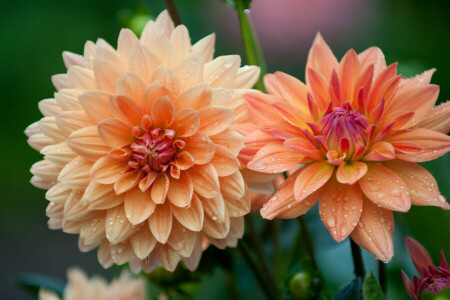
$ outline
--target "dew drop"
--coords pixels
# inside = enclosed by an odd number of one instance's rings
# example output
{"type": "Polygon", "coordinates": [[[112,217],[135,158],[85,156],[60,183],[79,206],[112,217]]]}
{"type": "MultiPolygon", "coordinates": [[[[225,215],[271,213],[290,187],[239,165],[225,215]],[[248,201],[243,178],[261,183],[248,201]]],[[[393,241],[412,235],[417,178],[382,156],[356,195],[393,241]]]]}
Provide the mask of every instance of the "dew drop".
{"type": "Polygon", "coordinates": [[[400,191],[396,189],[394,189],[390,191],[390,195],[396,197],[400,197],[401,195],[400,191]]]}

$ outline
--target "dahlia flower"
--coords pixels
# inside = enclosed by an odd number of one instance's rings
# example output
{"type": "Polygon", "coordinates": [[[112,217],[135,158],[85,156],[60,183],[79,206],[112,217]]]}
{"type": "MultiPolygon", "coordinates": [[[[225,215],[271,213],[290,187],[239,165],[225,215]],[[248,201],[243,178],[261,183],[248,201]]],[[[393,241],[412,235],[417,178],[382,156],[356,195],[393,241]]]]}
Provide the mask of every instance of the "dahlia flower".
{"type": "Polygon", "coordinates": [[[44,289],[39,290],[39,300],[77,300],[81,299],[86,300],[143,300],[147,299],[145,285],[143,279],[132,278],[126,272],[122,273],[120,277],[113,280],[109,285],[100,277],[92,277],[90,280],[83,271],[77,268],[73,268],[67,272],[68,282],[65,288],[62,299],[52,292],[44,289]]]}
{"type": "Polygon", "coordinates": [[[419,273],[420,277],[413,275],[413,282],[410,280],[403,270],[401,271],[404,284],[412,300],[417,300],[421,299],[421,295],[424,293],[438,294],[445,289],[450,288],[450,268],[447,262],[443,251],[441,251],[440,258],[440,266],[436,266],[434,265],[428,252],[420,243],[410,237],[406,237],[406,244],[412,260],[416,268],[419,273]]]}
{"type": "Polygon", "coordinates": [[[279,188],[260,211],[263,218],[293,218],[305,213],[320,199],[319,211],[323,222],[335,240],[339,242],[349,236],[362,247],[373,253],[378,260],[389,261],[393,254],[392,234],[394,227],[393,211],[407,212],[411,205],[431,205],[449,209],[449,205],[439,192],[435,179],[428,171],[416,163],[435,159],[450,151],[450,138],[446,134],[450,128],[450,115],[449,102],[434,108],[439,88],[429,83],[434,70],[430,70],[413,78],[403,79],[397,72],[397,63],[386,66],[383,54],[379,48],[370,48],[359,54],[350,49],[339,63],[322,37],[318,35],[309,54],[306,71],[306,84],[291,76],[278,72],[266,76],[264,82],[269,94],[257,93],[247,93],[245,97],[252,116],[259,124],[259,130],[247,136],[246,147],[242,152],[251,159],[247,167],[258,172],[276,173],[298,168],[279,188]]]}
{"type": "Polygon", "coordinates": [[[248,118],[242,95],[253,86],[259,75],[259,68],[252,66],[240,67],[240,57],[236,55],[213,58],[215,35],[207,36],[192,46],[187,29],[182,25],[175,27],[165,10],[153,21],[148,22],[139,40],[129,29],[123,29],[119,35],[117,51],[100,38],[95,44],[87,41],[83,56],[65,52],[63,58],[68,71],[52,78],[56,90],[55,98],[42,100],[38,105],[45,118],[27,127],[28,143],[44,155],[44,159],[32,166],[32,183],[39,188],[47,189],[49,227],[78,235],[80,251],[88,251],[99,246],[98,259],[104,267],[129,262],[134,271],[150,271],[160,263],[168,270],[174,270],[179,260],[183,260],[189,269],[195,269],[201,256],[203,238],[220,248],[236,245],[244,230],[243,217],[250,209],[250,196],[239,169],[240,165],[237,156],[243,145],[243,137],[231,127],[231,123],[248,118]]]}

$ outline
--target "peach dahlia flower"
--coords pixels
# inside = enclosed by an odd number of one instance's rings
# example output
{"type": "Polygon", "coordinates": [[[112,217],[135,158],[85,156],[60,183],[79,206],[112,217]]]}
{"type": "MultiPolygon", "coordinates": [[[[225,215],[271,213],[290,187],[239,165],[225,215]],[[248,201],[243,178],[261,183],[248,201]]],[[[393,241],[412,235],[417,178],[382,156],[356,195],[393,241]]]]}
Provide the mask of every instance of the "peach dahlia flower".
{"type": "Polygon", "coordinates": [[[438,86],[429,84],[434,69],[410,79],[402,79],[401,75],[397,75],[397,64],[386,66],[383,54],[378,48],[371,48],[359,54],[350,49],[339,63],[323,39],[318,35],[309,54],[306,72],[306,84],[286,74],[279,72],[265,77],[265,85],[270,95],[249,92],[245,97],[252,115],[260,119],[260,129],[247,137],[245,153],[254,158],[247,164],[250,169],[271,174],[302,166],[280,186],[278,192],[260,209],[263,218],[293,218],[305,213],[320,199],[319,208],[321,219],[335,240],[340,242],[349,235],[356,243],[374,254],[377,259],[389,261],[393,254],[392,234],[394,227],[393,211],[407,212],[411,205],[431,205],[449,209],[449,205],[439,192],[436,182],[431,174],[416,163],[435,159],[450,151],[450,138],[446,134],[450,128],[450,115],[449,102],[434,108],[439,90],[438,86]]]}
{"type": "Polygon", "coordinates": [[[68,282],[64,291],[63,297],[61,298],[54,293],[44,289],[39,290],[39,300],[93,300],[143,300],[147,299],[145,285],[143,280],[138,278],[133,278],[128,274],[124,272],[120,277],[115,279],[109,285],[103,278],[97,277],[93,277],[89,279],[83,271],[77,268],[72,268],[67,272],[68,282]]]}
{"type": "Polygon", "coordinates": [[[50,227],[79,235],[79,250],[87,251],[99,246],[98,259],[104,267],[129,262],[134,271],[138,271],[143,267],[147,272],[160,263],[168,270],[173,270],[181,258],[190,269],[195,269],[202,253],[202,241],[204,237],[218,247],[235,246],[244,231],[243,216],[250,211],[250,197],[239,169],[238,153],[244,145],[242,136],[230,127],[233,121],[247,118],[242,95],[253,86],[259,75],[259,68],[251,66],[240,67],[240,57],[236,55],[213,58],[214,46],[214,35],[208,36],[191,46],[188,30],[182,25],[175,27],[165,10],[156,20],[148,22],[139,40],[128,28],[120,32],[117,51],[103,40],[86,43],[84,56],[68,53],[62,54],[68,71],[52,78],[57,91],[54,99],[43,99],[38,106],[45,117],[28,127],[29,144],[44,155],[44,159],[31,167],[33,175],[31,182],[38,187],[48,190],[45,197],[50,201],[47,211],[50,227]]]}

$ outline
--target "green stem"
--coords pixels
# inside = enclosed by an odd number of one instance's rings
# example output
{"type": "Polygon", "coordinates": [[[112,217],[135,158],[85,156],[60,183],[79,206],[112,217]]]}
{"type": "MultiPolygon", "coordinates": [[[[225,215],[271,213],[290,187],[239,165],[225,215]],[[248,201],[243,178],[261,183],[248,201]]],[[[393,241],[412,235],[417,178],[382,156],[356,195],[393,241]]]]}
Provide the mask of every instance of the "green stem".
{"type": "Polygon", "coordinates": [[[256,83],[255,88],[262,91],[265,91],[263,81],[263,77],[266,73],[266,66],[261,49],[258,39],[253,27],[251,20],[248,15],[249,11],[245,9],[244,5],[243,0],[234,0],[235,5],[239,20],[242,38],[246,53],[247,59],[249,65],[254,65],[259,66],[261,70],[260,77],[256,83]]]}
{"type": "Polygon", "coordinates": [[[364,278],[365,273],[364,268],[363,261],[360,248],[354,241],[350,239],[351,243],[351,249],[354,266],[354,272],[356,277],[359,277],[364,278]]]}
{"type": "Polygon", "coordinates": [[[387,290],[387,280],[385,263],[381,261],[378,261],[379,280],[383,293],[386,294],[387,290]]]}
{"type": "Polygon", "coordinates": [[[241,297],[239,293],[235,279],[235,278],[231,272],[230,270],[225,269],[225,274],[227,286],[228,295],[230,299],[242,300],[241,299],[241,297]]]}
{"type": "Polygon", "coordinates": [[[181,24],[181,20],[177,11],[175,4],[173,0],[165,0],[165,5],[171,17],[173,22],[174,22],[175,26],[177,26],[181,24]]]}
{"type": "Polygon", "coordinates": [[[303,239],[303,242],[306,248],[307,252],[310,257],[311,261],[313,267],[318,271],[318,267],[317,262],[315,258],[314,248],[312,242],[306,223],[304,215],[302,215],[298,217],[300,224],[301,235],[303,239]]]}
{"type": "Polygon", "coordinates": [[[278,299],[278,295],[270,287],[266,278],[264,278],[263,272],[260,267],[260,265],[255,262],[250,253],[249,247],[247,245],[244,240],[240,240],[238,244],[238,248],[243,258],[249,267],[256,279],[264,294],[268,300],[274,299],[278,299]]]}
{"type": "Polygon", "coordinates": [[[273,247],[273,265],[275,272],[276,277],[280,279],[282,277],[281,270],[282,264],[281,251],[280,238],[279,234],[281,225],[280,220],[275,219],[270,222],[269,221],[271,232],[272,241],[273,247]]]}
{"type": "Polygon", "coordinates": [[[252,249],[254,252],[258,260],[258,264],[260,265],[262,270],[267,277],[268,283],[277,296],[279,292],[278,286],[270,270],[266,261],[266,257],[263,251],[262,246],[262,242],[259,236],[256,231],[256,229],[254,225],[253,220],[251,215],[245,215],[245,222],[248,227],[248,231],[252,245],[252,249]]]}

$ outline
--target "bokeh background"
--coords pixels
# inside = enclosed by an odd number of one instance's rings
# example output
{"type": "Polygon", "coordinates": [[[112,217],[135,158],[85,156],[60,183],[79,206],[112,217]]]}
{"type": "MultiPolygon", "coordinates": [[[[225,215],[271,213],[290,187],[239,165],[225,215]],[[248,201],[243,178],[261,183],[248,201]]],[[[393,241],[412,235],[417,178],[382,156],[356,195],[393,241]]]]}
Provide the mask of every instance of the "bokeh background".
{"type": "MultiPolygon", "coordinates": [[[[65,280],[66,269],[77,264],[90,274],[99,273],[110,279],[117,269],[103,270],[98,264],[95,251],[81,254],[77,248],[77,237],[48,229],[46,224],[44,191],[35,188],[29,184],[29,167],[42,157],[28,146],[23,132],[27,125],[41,118],[37,105],[39,100],[53,97],[54,90],[50,80],[50,75],[65,72],[61,54],[64,49],[81,54],[85,41],[102,37],[114,46],[121,26],[140,27],[147,18],[146,13],[157,15],[164,7],[162,0],[74,0],[70,1],[48,0],[17,0],[0,2],[0,89],[1,93],[0,166],[0,299],[31,299],[30,295],[14,285],[19,275],[25,272],[41,273],[65,280]]],[[[339,59],[350,47],[359,52],[375,44],[383,49],[388,63],[399,61],[399,71],[407,77],[431,68],[438,68],[432,81],[441,86],[439,102],[450,98],[450,17],[450,2],[443,0],[377,0],[254,0],[251,6],[251,15],[267,61],[269,71],[281,70],[303,79],[307,53],[316,33],[320,31],[339,59]]],[[[450,214],[437,208],[413,207],[409,213],[396,215],[395,247],[396,253],[393,260],[387,265],[389,278],[389,299],[402,299],[406,297],[401,280],[400,269],[404,269],[412,276],[413,268],[403,242],[405,233],[414,236],[428,248],[436,262],[441,248],[450,256],[450,214]]],[[[231,54],[244,54],[239,32],[237,17],[233,9],[219,0],[177,0],[181,20],[189,29],[193,42],[214,31],[217,35],[216,55],[231,54]]],[[[352,265],[348,240],[340,244],[334,243],[313,211],[307,219],[312,230],[320,267],[327,278],[329,292],[334,293],[352,278],[352,265]]],[[[197,299],[223,299],[229,296],[224,283],[227,275],[221,268],[214,269],[210,275],[200,278],[194,294],[197,299]]],[[[450,154],[425,165],[437,178],[443,196],[450,197],[450,154]]],[[[242,261],[237,257],[235,275],[239,291],[249,299],[256,299],[261,296],[252,277],[245,269],[242,261]]],[[[290,221],[282,221],[282,248],[286,250],[297,234],[297,225],[290,221]]],[[[211,250],[210,256],[216,255],[226,266],[230,257],[228,253],[211,250]]],[[[365,264],[376,273],[376,262],[364,251],[365,264]]],[[[265,241],[268,253],[270,253],[270,241],[265,241]]]]}

